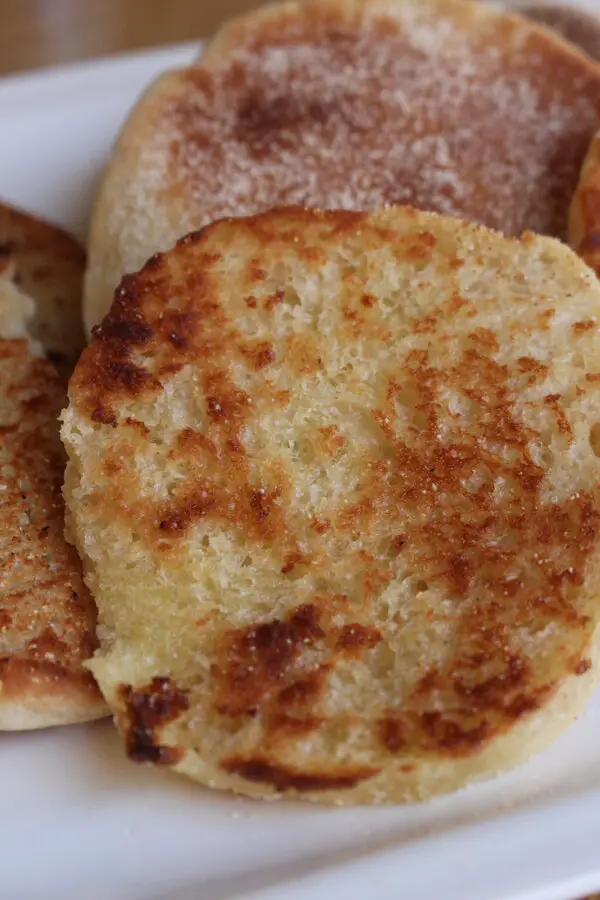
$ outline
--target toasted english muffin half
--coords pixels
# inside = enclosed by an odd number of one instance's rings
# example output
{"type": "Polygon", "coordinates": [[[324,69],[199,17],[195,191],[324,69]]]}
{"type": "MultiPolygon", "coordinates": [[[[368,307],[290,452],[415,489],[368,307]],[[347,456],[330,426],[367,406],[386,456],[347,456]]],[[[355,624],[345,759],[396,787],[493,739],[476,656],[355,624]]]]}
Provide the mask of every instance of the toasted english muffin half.
{"type": "Polygon", "coordinates": [[[41,358],[42,347],[29,338],[28,326],[35,316],[35,303],[6,279],[0,277],[0,730],[24,730],[85,721],[107,714],[106,706],[91,674],[82,665],[95,649],[95,606],[85,586],[77,553],[64,537],[64,504],[61,491],[66,457],[60,441],[58,415],[66,400],[66,383],[49,360],[41,358]]]}
{"type": "Polygon", "coordinates": [[[120,284],[110,313],[84,352],[71,380],[62,433],[69,457],[65,488],[72,529],[99,612],[100,647],[90,664],[134,760],[169,766],[205,784],[263,798],[288,793],[332,803],[417,801],[511,767],[550,742],[583,710],[597,680],[600,556],[600,288],[592,272],[561,242],[531,235],[509,240],[490,230],[405,207],[372,214],[282,209],[243,219],[223,220],[187,237],[120,284]]]}
{"type": "Polygon", "coordinates": [[[179,237],[218,218],[255,213],[283,203],[313,207],[375,210],[385,205],[403,203],[481,223],[512,235],[528,230],[565,238],[568,209],[596,122],[595,111],[600,99],[600,66],[546,28],[483,3],[458,0],[311,0],[264,6],[224,26],[192,66],[162,75],[136,105],[120,136],[101,185],[92,216],[84,315],[87,330],[103,319],[122,274],[136,271],[153,252],[168,249],[179,237]]]}

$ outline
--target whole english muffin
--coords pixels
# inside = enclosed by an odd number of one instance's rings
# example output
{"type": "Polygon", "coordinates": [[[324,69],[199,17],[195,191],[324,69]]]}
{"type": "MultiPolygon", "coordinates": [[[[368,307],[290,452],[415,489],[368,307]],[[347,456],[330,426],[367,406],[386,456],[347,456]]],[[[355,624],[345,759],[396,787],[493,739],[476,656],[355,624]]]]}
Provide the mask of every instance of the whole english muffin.
{"type": "Polygon", "coordinates": [[[600,98],[600,67],[549,30],[485,4],[451,0],[314,0],[264,7],[224,27],[193,66],[161,76],[138,103],[120,137],[97,198],[91,228],[85,296],[85,322],[88,330],[106,314],[120,276],[138,269],[152,253],[169,248],[179,236],[224,215],[247,215],[285,202],[323,208],[372,209],[403,202],[482,223],[512,235],[531,230],[564,238],[568,207],[595,123],[595,110],[600,98]]]}
{"type": "Polygon", "coordinates": [[[6,204],[0,202],[0,276],[10,279],[35,301],[34,313],[27,327],[32,337],[43,345],[46,354],[64,371],[71,371],[85,342],[83,330],[82,309],[83,276],[86,260],[85,250],[73,236],[61,228],[6,204]]]}
{"type": "Polygon", "coordinates": [[[109,315],[80,359],[71,382],[62,433],[69,457],[65,485],[70,523],[98,609],[100,647],[90,666],[114,714],[132,759],[171,767],[205,784],[256,796],[289,794],[336,803],[407,801],[425,798],[513,765],[552,740],[581,712],[597,680],[599,544],[600,287],[589,269],[557,240],[528,236],[519,241],[452,219],[398,207],[374,214],[280,209],[251,218],[224,220],[188,237],[122,282],[109,315]]]}
{"type": "Polygon", "coordinates": [[[66,384],[50,361],[39,357],[39,344],[28,339],[28,325],[35,313],[33,301],[5,279],[0,278],[0,730],[30,729],[90,720],[106,714],[106,707],[92,677],[82,665],[95,649],[95,607],[82,578],[80,561],[74,548],[64,539],[64,504],[61,491],[66,456],[59,438],[58,415],[66,400],[66,384]]]}

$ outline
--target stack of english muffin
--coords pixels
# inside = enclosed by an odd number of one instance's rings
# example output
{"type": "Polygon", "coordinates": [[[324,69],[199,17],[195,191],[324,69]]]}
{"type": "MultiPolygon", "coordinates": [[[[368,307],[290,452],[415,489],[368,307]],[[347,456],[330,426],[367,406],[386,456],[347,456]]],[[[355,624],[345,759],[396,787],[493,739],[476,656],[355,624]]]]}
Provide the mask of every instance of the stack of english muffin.
{"type": "Polygon", "coordinates": [[[66,405],[58,388],[79,353],[76,315],[35,295],[33,276],[10,244],[2,278],[6,411],[2,430],[6,508],[0,617],[5,643],[5,727],[32,727],[112,713],[131,759],[176,770],[204,784],[258,797],[289,795],[339,804],[417,801],[507,769],[548,744],[583,711],[600,677],[600,331],[598,149],[595,139],[600,63],[543,25],[488,4],[458,0],[312,0],[267,6],[225,26],[190,68],[164,74],[144,93],[118,138],[93,207],[82,314],[89,339],[70,376],[66,405]],[[55,413],[61,407],[66,517],[57,488],[63,467],[55,413]],[[32,671],[49,680],[50,662],[62,671],[42,698],[32,671]]]}

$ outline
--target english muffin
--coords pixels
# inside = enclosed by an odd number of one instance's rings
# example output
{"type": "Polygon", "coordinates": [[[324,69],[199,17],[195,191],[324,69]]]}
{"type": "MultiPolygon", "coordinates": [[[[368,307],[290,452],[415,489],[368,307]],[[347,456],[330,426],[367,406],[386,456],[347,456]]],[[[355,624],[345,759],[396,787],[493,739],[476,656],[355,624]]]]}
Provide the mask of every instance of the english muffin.
{"type": "Polygon", "coordinates": [[[75,550],[64,538],[64,506],[62,491],[65,456],[59,435],[58,415],[66,400],[66,384],[51,362],[41,357],[41,345],[29,339],[28,326],[35,315],[35,303],[6,279],[0,279],[0,730],[21,730],[86,721],[106,714],[106,706],[91,674],[82,665],[95,649],[95,606],[83,581],[80,562],[75,550]]]}
{"type": "Polygon", "coordinates": [[[85,320],[88,330],[106,314],[121,275],[136,271],[154,251],[168,249],[178,237],[223,216],[246,215],[284,203],[311,207],[372,210],[400,202],[482,223],[513,236],[526,229],[565,238],[568,208],[596,121],[594,113],[600,99],[600,66],[549,30],[486,4],[452,0],[312,0],[266,6],[225,26],[191,67],[162,75],[137,104],[121,134],[101,186],[92,217],[85,294],[85,320]]]}
{"type": "Polygon", "coordinates": [[[281,209],[253,217],[221,221],[187,237],[121,282],[111,310],[77,365],[61,430],[69,457],[65,485],[71,527],[98,610],[100,647],[89,664],[116,718],[130,758],[171,768],[211,786],[265,798],[288,793],[333,803],[417,801],[510,767],[550,742],[581,712],[597,680],[600,555],[600,287],[591,271],[558,240],[527,235],[519,241],[448,217],[397,207],[374,214],[281,209]]]}

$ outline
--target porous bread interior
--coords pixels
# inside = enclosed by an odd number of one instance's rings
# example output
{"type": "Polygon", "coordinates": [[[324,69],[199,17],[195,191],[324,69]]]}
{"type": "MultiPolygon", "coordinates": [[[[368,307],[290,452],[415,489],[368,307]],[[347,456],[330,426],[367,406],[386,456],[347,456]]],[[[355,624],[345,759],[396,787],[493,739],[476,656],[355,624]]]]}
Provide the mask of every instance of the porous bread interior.
{"type": "Polygon", "coordinates": [[[131,297],[154,342],[133,350],[134,365],[160,378],[160,385],[144,393],[109,389],[105,400],[117,413],[117,423],[93,422],[89,402],[103,348],[101,336],[86,350],[73,379],[62,432],[70,459],[64,487],[73,531],[99,611],[101,647],[90,666],[124,731],[129,727],[121,685],[143,692],[154,677],[169,677],[189,699],[189,709],[161,731],[160,740],[184,753],[175,768],[205,783],[263,797],[276,794],[276,786],[223,770],[224,760],[254,759],[307,775],[302,797],[339,803],[407,801],[424,798],[513,765],[552,740],[581,711],[596,681],[599,556],[595,535],[581,579],[564,588],[573,620],[533,597],[546,570],[559,571],[577,557],[577,508],[584,491],[597,511],[599,462],[592,445],[600,415],[600,288],[590,271],[560,242],[531,236],[519,242],[443,217],[398,208],[355,220],[293,212],[217,224],[159,259],[135,278],[131,297]],[[227,450],[202,379],[215,364],[249,400],[240,430],[248,484],[268,497],[271,536],[248,518],[239,494],[230,496],[240,511],[201,514],[167,529],[164,510],[186,511],[179,498],[208,479],[217,493],[236,483],[238,462],[227,450]],[[224,677],[240,663],[237,636],[275,620],[285,622],[306,603],[316,607],[324,637],[308,638],[279,683],[258,687],[257,711],[236,714],[235,676],[224,677]],[[541,699],[511,716],[469,694],[454,694],[455,657],[475,654],[490,620],[504,644],[466,677],[506,685],[506,703],[520,701],[503,666],[512,654],[525,662],[528,697],[541,699]],[[409,711],[459,718],[464,735],[475,735],[482,717],[492,723],[489,738],[464,747],[414,734],[403,748],[381,740],[381,721],[409,711]],[[280,688],[319,670],[325,666],[324,683],[302,709],[319,723],[301,734],[268,725],[280,688]],[[196,354],[180,357],[160,326],[174,310],[193,315],[208,297],[219,304],[226,320],[203,316],[196,354]],[[475,454],[458,486],[435,466],[449,446],[470,446],[475,454]],[[358,769],[377,773],[353,785],[310,790],[310,777],[358,769]],[[382,639],[353,653],[340,648],[340,634],[356,625],[376,629],[382,639]],[[539,506],[518,523],[528,500],[520,464],[539,474],[539,506]],[[451,560],[465,551],[474,569],[466,588],[451,577],[451,560]],[[487,588],[505,578],[505,605],[486,620],[487,588]],[[200,442],[187,451],[181,441],[186,428],[216,441],[216,458],[200,442]],[[564,544],[543,538],[541,528],[556,515],[564,519],[564,544]],[[239,351],[240,343],[273,351],[264,367],[239,351]],[[512,547],[508,572],[490,556],[499,544],[512,547]],[[475,533],[470,551],[463,531],[451,532],[455,516],[475,533]],[[470,499],[483,490],[492,525],[470,499]],[[510,581],[525,587],[521,609],[511,597],[510,581]],[[468,617],[482,603],[483,627],[468,617]],[[591,658],[591,670],[574,674],[582,658],[591,658]],[[425,686],[424,678],[438,671],[442,683],[425,686]],[[509,435],[526,434],[524,450],[509,435]],[[304,558],[285,571],[296,551],[304,558]],[[436,526],[449,533],[437,541],[436,526]]]}

